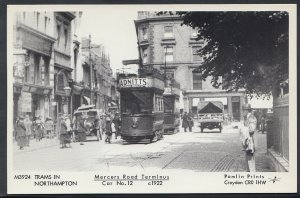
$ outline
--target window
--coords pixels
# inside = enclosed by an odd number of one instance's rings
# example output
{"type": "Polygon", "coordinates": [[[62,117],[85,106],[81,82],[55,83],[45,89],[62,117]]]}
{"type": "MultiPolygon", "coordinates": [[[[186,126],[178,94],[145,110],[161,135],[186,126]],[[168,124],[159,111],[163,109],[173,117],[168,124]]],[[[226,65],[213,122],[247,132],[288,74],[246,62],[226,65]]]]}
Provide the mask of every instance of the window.
{"type": "Polygon", "coordinates": [[[40,13],[38,12],[37,11],[36,16],[37,22],[36,20],[37,24],[37,29],[39,26],[39,21],[40,13]]]}
{"type": "Polygon", "coordinates": [[[35,54],[34,57],[34,84],[40,84],[40,60],[41,56],[37,54],[35,54]]]}
{"type": "Polygon", "coordinates": [[[142,40],[147,40],[148,38],[147,28],[143,27],[145,28],[142,28],[142,32],[141,30],[142,34],[142,40]]]}
{"type": "Polygon", "coordinates": [[[57,25],[57,46],[59,46],[61,34],[61,26],[59,25],[57,25]]]}
{"type": "Polygon", "coordinates": [[[45,16],[45,22],[44,23],[45,27],[44,25],[45,31],[46,33],[47,29],[48,18],[49,17],[45,16]]]}
{"type": "Polygon", "coordinates": [[[171,26],[165,26],[164,29],[164,38],[170,38],[174,37],[173,32],[173,27],[171,26]]]}
{"type": "Polygon", "coordinates": [[[198,51],[200,50],[200,46],[195,46],[197,47],[192,47],[193,59],[193,61],[202,61],[202,57],[200,56],[198,51]]]}
{"type": "Polygon", "coordinates": [[[65,49],[67,47],[68,41],[68,29],[64,29],[65,43],[65,49]]]}
{"type": "Polygon", "coordinates": [[[142,53],[142,56],[143,64],[147,64],[148,62],[148,58],[147,49],[144,49],[142,53]]]}
{"type": "Polygon", "coordinates": [[[168,62],[173,62],[173,47],[165,47],[164,52],[165,50],[165,61],[168,62]]]}
{"type": "Polygon", "coordinates": [[[202,76],[200,72],[196,71],[191,72],[193,73],[193,89],[196,90],[202,90],[202,79],[201,75],[202,76]]]}
{"type": "Polygon", "coordinates": [[[44,75],[44,85],[49,85],[50,84],[49,79],[49,67],[50,59],[45,57],[44,58],[44,64],[45,68],[44,75]]]}

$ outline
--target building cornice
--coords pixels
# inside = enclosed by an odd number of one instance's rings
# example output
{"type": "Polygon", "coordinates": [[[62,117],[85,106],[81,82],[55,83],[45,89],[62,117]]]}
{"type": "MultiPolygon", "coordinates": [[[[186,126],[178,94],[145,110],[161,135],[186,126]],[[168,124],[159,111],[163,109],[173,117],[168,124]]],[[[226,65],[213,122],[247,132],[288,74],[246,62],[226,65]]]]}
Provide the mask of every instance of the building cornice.
{"type": "Polygon", "coordinates": [[[55,63],[54,66],[58,68],[63,69],[69,72],[72,72],[74,70],[72,68],[61,65],[57,63],[55,63]]]}
{"type": "Polygon", "coordinates": [[[142,19],[134,20],[134,22],[137,26],[138,25],[142,23],[149,22],[166,21],[174,21],[174,20],[178,21],[182,21],[183,19],[181,17],[177,16],[158,16],[156,17],[151,17],[142,19]]]}
{"type": "Polygon", "coordinates": [[[57,40],[55,38],[48,35],[39,31],[24,24],[19,22],[17,25],[17,28],[20,29],[21,29],[35,35],[52,43],[53,43],[57,40]]]}

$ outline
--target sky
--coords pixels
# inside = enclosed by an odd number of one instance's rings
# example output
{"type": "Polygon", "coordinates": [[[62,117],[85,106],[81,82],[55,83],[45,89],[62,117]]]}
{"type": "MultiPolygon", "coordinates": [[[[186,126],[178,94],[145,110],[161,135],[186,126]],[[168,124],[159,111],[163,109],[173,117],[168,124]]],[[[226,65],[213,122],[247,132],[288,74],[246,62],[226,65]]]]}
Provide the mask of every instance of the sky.
{"type": "MultiPolygon", "coordinates": [[[[100,10],[102,11],[97,10],[84,11],[82,17],[80,30],[81,36],[88,38],[88,35],[91,34],[91,39],[92,43],[96,44],[100,44],[104,45],[106,52],[110,54],[111,67],[114,73],[116,72],[116,69],[120,69],[123,67],[122,60],[134,59],[138,59],[137,41],[135,29],[134,20],[137,19],[137,11],[130,11],[126,10],[126,12],[121,10],[117,12],[112,12],[112,9],[100,10]]],[[[138,66],[125,66],[125,68],[135,68],[138,66]]],[[[128,72],[133,70],[127,70],[128,72]]]]}

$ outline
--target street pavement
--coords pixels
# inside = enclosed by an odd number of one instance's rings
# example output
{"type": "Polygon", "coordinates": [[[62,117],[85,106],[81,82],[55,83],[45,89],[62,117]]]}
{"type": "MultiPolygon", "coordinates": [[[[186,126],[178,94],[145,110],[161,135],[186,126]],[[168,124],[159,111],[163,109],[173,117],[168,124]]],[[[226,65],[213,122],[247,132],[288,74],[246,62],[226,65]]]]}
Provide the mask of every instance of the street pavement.
{"type": "MultiPolygon", "coordinates": [[[[238,130],[230,126],[226,126],[222,132],[206,130],[201,134],[199,127],[193,127],[193,132],[184,132],[180,128],[180,132],[172,135],[165,135],[163,139],[151,144],[147,143],[130,144],[123,142],[120,138],[116,139],[113,138],[111,144],[106,144],[103,140],[99,142],[95,141],[85,142],[85,146],[78,143],[71,143],[72,148],[60,149],[59,143],[58,139],[43,139],[41,142],[31,141],[31,145],[23,150],[19,150],[14,142],[13,160],[14,170],[34,170],[57,171],[86,171],[109,170],[115,168],[124,168],[129,167],[143,170],[154,168],[170,170],[170,169],[181,170],[179,169],[191,170],[199,172],[245,172],[249,170],[245,159],[245,153],[242,148],[238,130]]],[[[261,172],[272,171],[266,152],[266,134],[256,133],[256,153],[255,155],[256,171],[261,172]]]]}

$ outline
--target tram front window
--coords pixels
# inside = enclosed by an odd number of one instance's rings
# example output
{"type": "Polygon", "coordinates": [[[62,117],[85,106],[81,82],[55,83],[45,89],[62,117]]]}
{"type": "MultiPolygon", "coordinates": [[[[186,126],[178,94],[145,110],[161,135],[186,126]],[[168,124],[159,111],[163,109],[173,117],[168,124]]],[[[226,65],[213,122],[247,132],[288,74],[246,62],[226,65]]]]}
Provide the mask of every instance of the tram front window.
{"type": "Polygon", "coordinates": [[[167,113],[173,113],[174,103],[174,99],[171,97],[164,96],[164,112],[167,113]]]}
{"type": "Polygon", "coordinates": [[[152,112],[153,106],[152,108],[153,93],[152,93],[148,91],[128,91],[121,94],[121,109],[123,114],[133,115],[140,114],[147,114],[152,112]]]}

